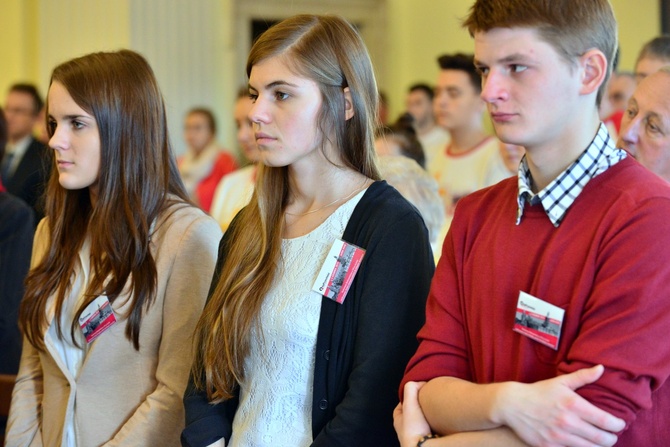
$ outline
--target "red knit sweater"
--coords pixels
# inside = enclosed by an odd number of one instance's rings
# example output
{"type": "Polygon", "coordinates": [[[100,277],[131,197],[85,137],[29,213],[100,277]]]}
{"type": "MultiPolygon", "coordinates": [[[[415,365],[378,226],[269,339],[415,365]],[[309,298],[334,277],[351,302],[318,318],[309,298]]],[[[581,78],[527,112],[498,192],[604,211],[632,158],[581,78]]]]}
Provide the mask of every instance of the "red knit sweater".
{"type": "Polygon", "coordinates": [[[579,389],[578,393],[594,404],[626,421],[628,428],[620,435],[618,446],[670,445],[670,343],[666,335],[670,324],[670,187],[629,157],[590,181],[569,210],[559,228],[553,227],[541,206],[526,206],[521,224],[515,226],[517,179],[512,178],[460,200],[433,280],[427,306],[426,324],[419,333],[420,347],[408,366],[401,388],[408,380],[427,380],[439,376],[453,376],[479,383],[509,381],[534,382],[598,364],[606,366],[605,374],[597,382],[579,389]],[[515,312],[520,290],[565,309],[565,315],[558,351],[554,350],[513,331],[515,312]]]}

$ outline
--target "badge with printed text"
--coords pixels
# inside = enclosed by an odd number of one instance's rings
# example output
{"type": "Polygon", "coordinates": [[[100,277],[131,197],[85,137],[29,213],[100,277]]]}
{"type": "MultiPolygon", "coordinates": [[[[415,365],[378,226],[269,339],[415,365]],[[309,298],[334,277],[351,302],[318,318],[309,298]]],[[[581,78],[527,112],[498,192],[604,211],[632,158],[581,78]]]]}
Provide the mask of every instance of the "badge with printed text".
{"type": "Polygon", "coordinates": [[[91,302],[84,310],[79,318],[79,324],[85,337],[87,343],[89,344],[98,337],[116,322],[116,318],[111,305],[106,295],[101,295],[91,302]]]}
{"type": "Polygon", "coordinates": [[[520,292],[519,298],[515,315],[514,331],[526,336],[557,351],[565,310],[560,308],[524,292],[520,292]]]}
{"type": "Polygon", "coordinates": [[[312,288],[312,290],[338,303],[342,304],[364,257],[365,250],[338,239],[333,244],[312,288]]]}

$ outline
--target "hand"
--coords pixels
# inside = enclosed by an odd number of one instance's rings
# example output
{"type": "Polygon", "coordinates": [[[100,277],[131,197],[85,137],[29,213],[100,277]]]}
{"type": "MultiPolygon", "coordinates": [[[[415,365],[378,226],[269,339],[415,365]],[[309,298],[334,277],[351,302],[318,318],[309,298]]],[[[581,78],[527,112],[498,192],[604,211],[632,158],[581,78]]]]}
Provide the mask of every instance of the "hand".
{"type": "Polygon", "coordinates": [[[393,414],[394,420],[394,427],[397,433],[402,447],[415,447],[421,437],[431,433],[431,429],[426,420],[420,407],[418,397],[418,392],[426,382],[407,382],[404,388],[404,403],[399,403],[395,409],[393,414]]]}
{"type": "Polygon", "coordinates": [[[501,422],[512,429],[520,438],[530,445],[548,447],[559,446],[582,447],[608,447],[614,445],[617,440],[616,433],[626,428],[624,421],[598,408],[576,393],[576,389],[596,381],[600,378],[604,370],[602,364],[594,367],[582,369],[569,374],[531,384],[510,383],[499,402],[501,422]]]}

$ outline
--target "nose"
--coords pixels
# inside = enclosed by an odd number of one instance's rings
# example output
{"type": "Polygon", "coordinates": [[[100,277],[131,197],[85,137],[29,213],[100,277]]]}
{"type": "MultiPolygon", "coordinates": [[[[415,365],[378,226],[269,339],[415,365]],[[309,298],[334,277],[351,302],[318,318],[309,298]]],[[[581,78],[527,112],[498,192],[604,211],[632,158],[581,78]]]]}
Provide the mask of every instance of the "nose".
{"type": "Polygon", "coordinates": [[[485,75],[482,77],[482,85],[481,98],[487,103],[493,103],[507,100],[509,95],[506,88],[503,75],[492,69],[485,75]]]}
{"type": "Polygon", "coordinates": [[[270,116],[267,101],[264,100],[260,94],[256,99],[250,111],[248,116],[249,120],[253,123],[260,124],[266,124],[270,122],[270,116]]]}
{"type": "Polygon", "coordinates": [[[620,139],[624,144],[624,146],[634,145],[638,143],[640,137],[639,132],[642,119],[636,117],[631,119],[625,113],[622,122],[620,132],[620,139]]]}
{"type": "Polygon", "coordinates": [[[53,132],[53,134],[49,140],[49,147],[55,150],[66,150],[69,146],[69,140],[65,131],[58,126],[56,126],[53,132]]]}

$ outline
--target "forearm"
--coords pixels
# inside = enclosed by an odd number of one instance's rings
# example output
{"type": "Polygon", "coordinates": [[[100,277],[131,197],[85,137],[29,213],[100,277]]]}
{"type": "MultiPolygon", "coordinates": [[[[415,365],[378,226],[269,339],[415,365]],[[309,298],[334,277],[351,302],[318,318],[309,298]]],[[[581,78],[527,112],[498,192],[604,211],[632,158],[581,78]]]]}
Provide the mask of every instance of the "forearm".
{"type": "Polygon", "coordinates": [[[419,394],[419,400],[425,416],[433,431],[443,434],[455,434],[455,433],[494,429],[502,426],[497,410],[497,405],[500,393],[506,385],[502,383],[488,384],[476,384],[453,377],[438,377],[428,382],[421,390],[419,394]]]}
{"type": "Polygon", "coordinates": [[[452,435],[428,440],[424,442],[423,447],[511,447],[526,447],[528,445],[515,435],[513,431],[505,427],[488,430],[459,433],[452,435]]]}

